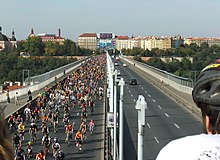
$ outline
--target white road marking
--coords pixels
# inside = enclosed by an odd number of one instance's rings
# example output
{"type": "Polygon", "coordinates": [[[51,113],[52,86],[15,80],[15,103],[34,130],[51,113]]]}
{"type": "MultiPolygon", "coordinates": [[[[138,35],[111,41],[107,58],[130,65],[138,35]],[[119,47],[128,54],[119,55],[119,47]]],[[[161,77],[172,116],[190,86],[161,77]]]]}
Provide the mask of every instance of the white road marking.
{"type": "Polygon", "coordinates": [[[144,92],[147,93],[147,91],[144,92]]]}
{"type": "Polygon", "coordinates": [[[148,128],[151,128],[149,123],[147,123],[148,128]]]}
{"type": "Polygon", "coordinates": [[[158,140],[157,137],[154,137],[154,139],[155,139],[158,144],[159,142],[158,140]]]}
{"type": "Polygon", "coordinates": [[[144,89],[143,86],[142,89],[144,89]]]}
{"type": "Polygon", "coordinates": [[[133,94],[130,95],[133,97],[133,94]]]}
{"type": "Polygon", "coordinates": [[[148,97],[150,97],[152,96],[148,94],[148,97]]]}
{"type": "Polygon", "coordinates": [[[136,102],[135,98],[134,100],[133,98],[134,102],[136,102]]]}
{"type": "Polygon", "coordinates": [[[152,98],[153,102],[157,102],[155,101],[157,100],[153,99],[152,98]]]}
{"type": "Polygon", "coordinates": [[[130,92],[132,91],[128,90],[130,94],[130,92]]]}
{"type": "Polygon", "coordinates": [[[157,108],[162,109],[160,105],[157,106],[159,107],[157,108]]]}
{"type": "Polygon", "coordinates": [[[175,123],[174,122],[175,127],[179,129],[180,127],[175,123]]]}
{"type": "Polygon", "coordinates": [[[166,117],[171,117],[166,113],[165,113],[166,117]]]}

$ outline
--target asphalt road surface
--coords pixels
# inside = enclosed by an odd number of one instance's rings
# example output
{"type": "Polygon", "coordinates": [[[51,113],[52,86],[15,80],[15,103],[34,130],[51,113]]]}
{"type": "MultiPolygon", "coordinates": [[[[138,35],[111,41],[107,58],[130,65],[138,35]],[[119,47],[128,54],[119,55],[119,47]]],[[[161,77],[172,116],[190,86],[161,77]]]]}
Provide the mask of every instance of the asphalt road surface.
{"type": "Polygon", "coordinates": [[[147,107],[145,119],[144,140],[144,160],[154,160],[162,147],[172,140],[188,135],[197,134],[202,132],[202,124],[198,117],[196,117],[182,106],[173,100],[163,92],[153,85],[146,80],[148,78],[144,74],[141,76],[136,72],[132,70],[130,64],[125,68],[119,60],[119,66],[116,66],[116,69],[120,70],[120,76],[124,78],[125,82],[126,82],[124,90],[124,160],[133,160],[137,159],[137,141],[138,127],[137,129],[138,122],[137,111],[135,108],[137,98],[138,100],[138,95],[143,95],[147,103],[147,107]],[[136,85],[128,85],[130,78],[136,78],[139,83],[136,85]]]}

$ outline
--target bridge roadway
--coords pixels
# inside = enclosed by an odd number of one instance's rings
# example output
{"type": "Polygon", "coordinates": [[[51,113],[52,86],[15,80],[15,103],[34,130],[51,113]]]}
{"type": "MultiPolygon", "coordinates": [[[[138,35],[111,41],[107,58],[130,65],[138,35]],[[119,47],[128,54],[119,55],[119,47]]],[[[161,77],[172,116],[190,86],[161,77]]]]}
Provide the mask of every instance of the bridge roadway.
{"type": "MultiPolygon", "coordinates": [[[[94,160],[99,159],[103,159],[104,155],[104,127],[105,123],[104,118],[104,105],[104,101],[100,101],[99,99],[96,99],[95,102],[94,112],[92,116],[89,113],[88,120],[93,119],[94,119],[95,124],[94,133],[95,134],[91,135],[87,131],[87,139],[85,143],[84,143],[82,147],[82,151],[78,152],[78,151],[73,140],[69,147],[65,142],[66,135],[64,129],[62,122],[63,110],[62,108],[59,115],[59,121],[58,130],[56,134],[53,131],[52,125],[50,128],[50,137],[52,138],[57,137],[61,145],[61,148],[64,152],[66,156],[66,159],[72,160],[72,159],[76,160],[78,159],[82,160],[84,159],[88,160],[89,159],[94,160]]],[[[27,104],[28,96],[22,96],[20,97],[19,98],[20,106],[15,106],[15,103],[13,98],[12,97],[11,102],[12,103],[8,104],[5,102],[0,103],[0,107],[4,108],[5,114],[7,116],[13,113],[17,110],[22,111],[20,108],[26,104],[27,104]]],[[[70,122],[75,122],[75,128],[73,136],[75,136],[76,132],[79,128],[81,121],[79,116],[77,116],[80,111],[79,107],[78,106],[73,110],[71,107],[71,113],[70,122]]],[[[32,159],[35,159],[35,155],[36,155],[38,151],[42,150],[43,147],[40,145],[41,141],[42,135],[39,129],[41,125],[40,121],[37,123],[38,131],[37,138],[37,142],[34,146],[33,152],[34,156],[32,159]]],[[[30,124],[25,123],[26,132],[25,133],[25,140],[22,146],[24,148],[27,144],[28,139],[29,141],[29,133],[28,135],[27,131],[29,128],[30,124]]],[[[36,97],[42,90],[41,91],[32,93],[33,97],[36,97]]],[[[45,159],[53,159],[52,155],[51,154],[45,159]]],[[[50,149],[50,153],[52,153],[52,149],[50,149]]]]}
{"type": "Polygon", "coordinates": [[[186,108],[186,105],[191,107],[194,106],[191,96],[177,91],[173,89],[168,86],[163,86],[158,80],[154,79],[146,73],[138,71],[133,65],[127,64],[127,67],[123,67],[122,62],[119,61],[119,66],[116,66],[116,69],[120,70],[121,75],[124,79],[126,83],[124,91],[124,136],[124,159],[128,160],[132,160],[136,159],[137,153],[137,136],[138,132],[137,123],[137,111],[135,108],[137,98],[138,100],[138,95],[143,95],[147,103],[146,117],[145,118],[146,123],[144,133],[144,160],[154,160],[162,147],[172,140],[188,135],[197,134],[202,132],[202,126],[201,119],[186,108]],[[138,82],[138,85],[128,85],[129,81],[132,77],[136,78],[138,82]]]}

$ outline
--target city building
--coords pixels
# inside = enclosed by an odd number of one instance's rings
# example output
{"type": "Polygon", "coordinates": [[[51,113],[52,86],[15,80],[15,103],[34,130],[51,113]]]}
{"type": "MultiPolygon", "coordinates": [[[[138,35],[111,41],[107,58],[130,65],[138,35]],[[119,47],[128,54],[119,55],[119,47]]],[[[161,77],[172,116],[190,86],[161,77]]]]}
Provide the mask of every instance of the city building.
{"type": "Polygon", "coordinates": [[[97,36],[97,34],[95,33],[85,33],[81,34],[78,38],[78,39],[77,43],[80,48],[89,49],[94,51],[97,50],[98,46],[97,39],[98,41],[97,36]]]}
{"type": "Polygon", "coordinates": [[[13,37],[9,38],[5,35],[2,33],[2,27],[0,27],[0,51],[6,49],[10,49],[17,48],[17,41],[15,37],[15,33],[13,28],[12,35],[12,36],[13,37]]]}
{"type": "Polygon", "coordinates": [[[33,28],[32,27],[29,37],[33,37],[37,36],[41,38],[42,40],[42,42],[52,42],[56,43],[57,42],[61,45],[63,45],[65,40],[62,36],[61,38],[61,31],[62,30],[58,29],[58,36],[55,35],[57,34],[40,33],[42,34],[35,35],[33,28]]]}
{"type": "Polygon", "coordinates": [[[220,38],[197,38],[189,37],[191,38],[187,38],[184,40],[184,44],[190,45],[190,44],[194,43],[198,45],[198,46],[202,46],[200,45],[205,42],[208,43],[209,46],[216,45],[220,46],[220,38]]]}
{"type": "Polygon", "coordinates": [[[171,37],[171,47],[174,48],[178,48],[182,45],[184,44],[184,40],[182,36],[180,35],[178,35],[174,37],[171,37]]]}

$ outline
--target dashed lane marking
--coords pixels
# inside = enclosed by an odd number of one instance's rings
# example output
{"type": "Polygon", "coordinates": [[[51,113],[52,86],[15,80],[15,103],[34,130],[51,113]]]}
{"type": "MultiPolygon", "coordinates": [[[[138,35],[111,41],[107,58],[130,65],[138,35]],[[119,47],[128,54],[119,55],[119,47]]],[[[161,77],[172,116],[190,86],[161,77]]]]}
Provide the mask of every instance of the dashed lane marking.
{"type": "Polygon", "coordinates": [[[180,128],[175,122],[174,124],[177,129],[181,129],[180,128]]]}
{"type": "Polygon", "coordinates": [[[151,128],[150,124],[148,122],[147,124],[148,128],[151,128]]]}
{"type": "Polygon", "coordinates": [[[158,141],[157,137],[154,137],[154,139],[155,139],[157,143],[159,143],[159,139],[158,141]]]}
{"type": "Polygon", "coordinates": [[[166,112],[165,115],[166,117],[170,117],[166,112]]]}
{"type": "Polygon", "coordinates": [[[150,97],[152,96],[148,94],[148,97],[150,97]]]}
{"type": "Polygon", "coordinates": [[[160,105],[157,106],[159,107],[157,108],[162,109],[160,105]]]}
{"type": "Polygon", "coordinates": [[[153,99],[152,98],[153,102],[157,102],[155,101],[157,100],[153,99]]]}
{"type": "Polygon", "coordinates": [[[147,93],[146,89],[145,92],[146,93],[147,93]]]}
{"type": "Polygon", "coordinates": [[[133,94],[130,95],[133,97],[133,94]]]}

